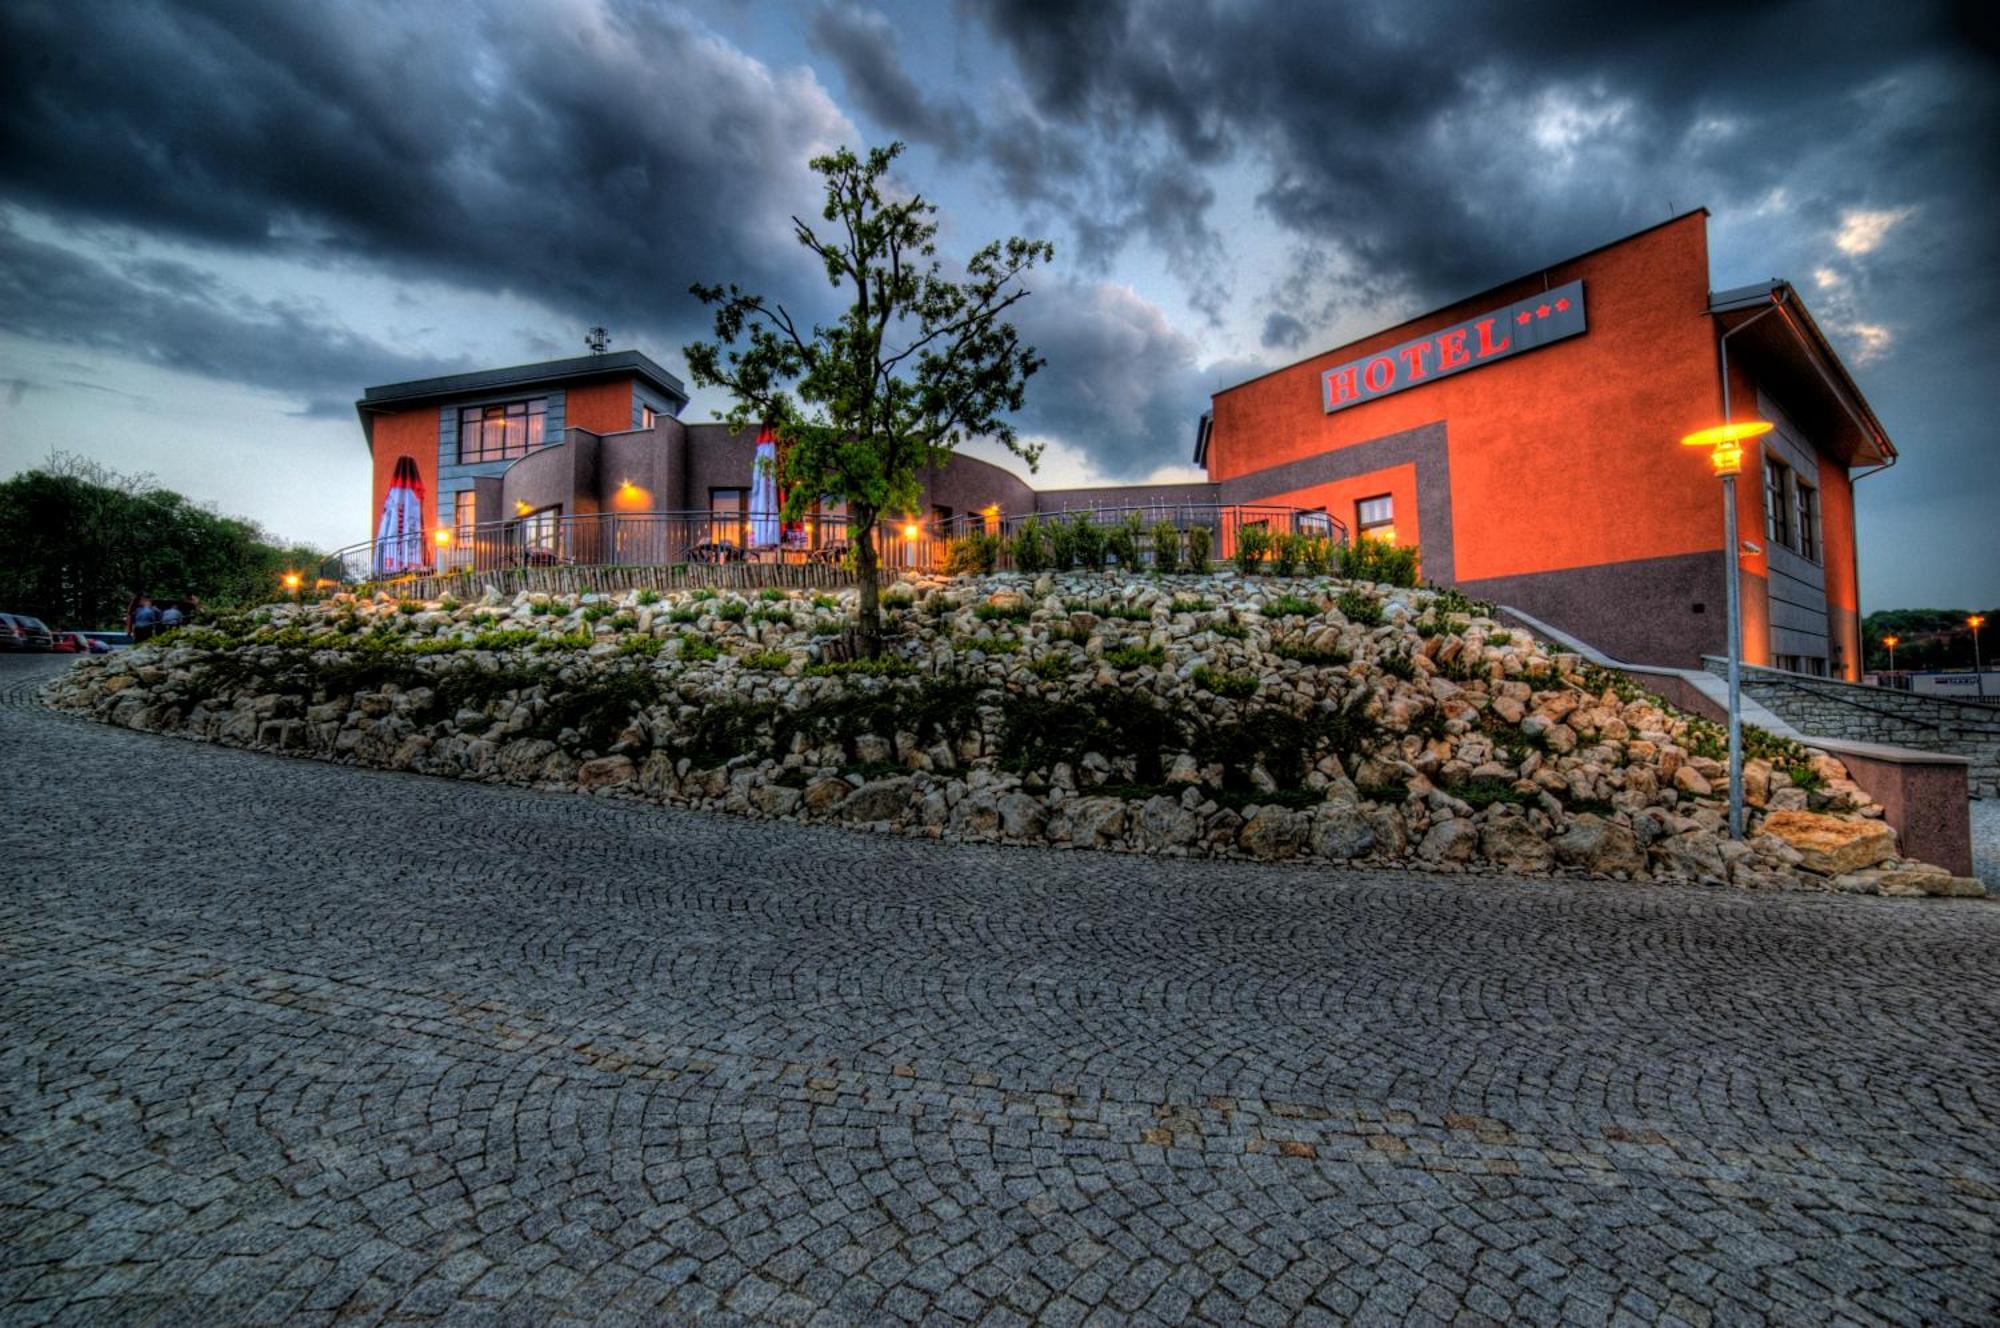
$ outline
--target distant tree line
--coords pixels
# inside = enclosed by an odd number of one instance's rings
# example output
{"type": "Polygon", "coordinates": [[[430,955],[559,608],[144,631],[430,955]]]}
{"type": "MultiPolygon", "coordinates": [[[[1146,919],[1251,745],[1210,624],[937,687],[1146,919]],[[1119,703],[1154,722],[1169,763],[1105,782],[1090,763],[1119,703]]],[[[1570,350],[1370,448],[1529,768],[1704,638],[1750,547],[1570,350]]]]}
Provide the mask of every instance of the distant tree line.
{"type": "Polygon", "coordinates": [[[27,613],[57,627],[89,630],[122,625],[132,595],[146,593],[158,600],[198,597],[205,606],[239,605],[275,599],[285,570],[313,571],[322,555],[310,546],[281,544],[252,521],[221,515],[155,483],[150,476],[124,476],[83,458],[57,453],[42,465],[0,483],[0,611],[27,613]]]}
{"type": "Polygon", "coordinates": [[[1985,664],[2000,663],[2000,619],[1994,610],[1928,609],[1881,610],[1867,615],[1863,623],[1866,669],[1887,670],[1890,666],[1890,652],[1883,639],[1891,634],[1899,638],[1893,655],[1896,669],[1906,671],[1931,671],[1947,669],[1970,669],[1974,663],[1973,639],[1966,618],[1975,611],[1986,615],[1987,623],[1981,630],[1980,645],[1985,664]]]}

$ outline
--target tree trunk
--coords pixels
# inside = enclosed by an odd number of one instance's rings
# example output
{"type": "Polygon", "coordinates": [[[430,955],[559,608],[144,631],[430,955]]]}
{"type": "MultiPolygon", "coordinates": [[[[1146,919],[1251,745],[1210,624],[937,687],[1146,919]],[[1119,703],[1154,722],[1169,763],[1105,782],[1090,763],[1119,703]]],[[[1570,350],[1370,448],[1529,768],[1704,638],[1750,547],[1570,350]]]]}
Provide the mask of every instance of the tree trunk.
{"type": "Polygon", "coordinates": [[[855,568],[858,579],[859,601],[857,623],[860,649],[863,657],[870,659],[878,658],[881,652],[880,593],[874,519],[872,515],[857,524],[854,539],[855,568]]]}

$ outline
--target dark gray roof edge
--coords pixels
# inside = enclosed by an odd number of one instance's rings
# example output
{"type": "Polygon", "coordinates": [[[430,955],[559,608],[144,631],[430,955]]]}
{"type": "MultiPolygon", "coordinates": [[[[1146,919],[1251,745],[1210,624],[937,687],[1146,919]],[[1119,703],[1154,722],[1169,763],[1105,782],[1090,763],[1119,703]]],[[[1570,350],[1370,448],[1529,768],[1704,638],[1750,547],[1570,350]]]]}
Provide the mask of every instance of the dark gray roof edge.
{"type": "Polygon", "coordinates": [[[571,378],[600,377],[629,371],[684,404],[689,396],[681,380],[638,350],[626,350],[369,387],[356,405],[361,410],[382,405],[479,392],[571,378]]]}
{"type": "Polygon", "coordinates": [[[1772,295],[1791,286],[1785,279],[1774,278],[1768,281],[1709,293],[1709,311],[1713,313],[1728,312],[1768,302],[1772,295]]]}

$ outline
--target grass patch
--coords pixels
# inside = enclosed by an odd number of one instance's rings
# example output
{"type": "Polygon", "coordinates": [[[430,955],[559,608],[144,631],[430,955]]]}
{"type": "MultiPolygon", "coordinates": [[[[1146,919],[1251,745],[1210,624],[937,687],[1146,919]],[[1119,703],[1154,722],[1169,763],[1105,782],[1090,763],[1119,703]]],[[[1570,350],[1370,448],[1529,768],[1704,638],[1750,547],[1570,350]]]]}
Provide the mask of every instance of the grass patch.
{"type": "Polygon", "coordinates": [[[1337,608],[1347,620],[1358,625],[1373,627],[1381,625],[1384,619],[1381,601],[1374,596],[1350,589],[1342,592],[1337,599],[1337,608]]]}
{"type": "Polygon", "coordinates": [[[684,662],[714,661],[720,658],[723,652],[719,645],[695,633],[685,632],[678,637],[679,645],[678,658],[684,662]]]}
{"type": "Polygon", "coordinates": [[[1288,594],[1277,598],[1266,604],[1261,612],[1266,617],[1317,616],[1322,610],[1317,603],[1298,596],[1288,594]]]}
{"type": "Polygon", "coordinates": [[[741,659],[742,664],[748,669],[764,671],[780,671],[789,665],[792,659],[790,652],[779,650],[765,650],[745,654],[741,659]]]}
{"type": "Polygon", "coordinates": [[[1005,606],[988,603],[981,603],[974,608],[974,617],[981,622],[997,622],[1024,623],[1030,620],[1032,609],[1025,603],[1014,606],[1005,606]]]}
{"type": "Polygon", "coordinates": [[[1337,647],[1314,647],[1300,642],[1282,641],[1272,645],[1272,653],[1282,658],[1310,667],[1342,667],[1352,662],[1351,654],[1337,647]]]}
{"type": "Polygon", "coordinates": [[[1196,668],[1192,677],[1197,686],[1226,699],[1247,699],[1255,694],[1259,687],[1259,678],[1253,673],[1215,670],[1205,664],[1196,668]]]}
{"type": "Polygon", "coordinates": [[[628,637],[620,643],[618,650],[619,656],[653,658],[659,654],[664,644],[661,639],[649,635],[628,637]]]}
{"type": "Polygon", "coordinates": [[[1163,667],[1167,658],[1164,647],[1129,645],[1124,645],[1104,652],[1103,661],[1112,668],[1123,671],[1149,666],[1163,667]]]}

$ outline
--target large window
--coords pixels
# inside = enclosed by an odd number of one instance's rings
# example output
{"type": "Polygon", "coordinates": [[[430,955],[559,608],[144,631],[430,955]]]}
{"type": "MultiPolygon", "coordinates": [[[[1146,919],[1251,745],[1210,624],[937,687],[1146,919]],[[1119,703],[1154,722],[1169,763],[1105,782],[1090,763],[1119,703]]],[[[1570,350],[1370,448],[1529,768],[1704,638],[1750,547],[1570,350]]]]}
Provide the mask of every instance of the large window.
{"type": "Polygon", "coordinates": [[[512,459],[523,456],[543,443],[547,401],[546,397],[530,400],[469,407],[460,410],[459,463],[471,463],[512,459]]]}
{"type": "Polygon", "coordinates": [[[1356,505],[1356,527],[1360,537],[1377,539],[1393,545],[1396,541],[1392,496],[1382,495],[1361,500],[1356,505]]]}

